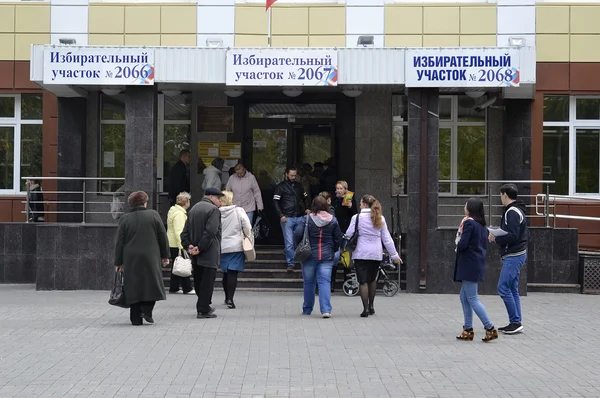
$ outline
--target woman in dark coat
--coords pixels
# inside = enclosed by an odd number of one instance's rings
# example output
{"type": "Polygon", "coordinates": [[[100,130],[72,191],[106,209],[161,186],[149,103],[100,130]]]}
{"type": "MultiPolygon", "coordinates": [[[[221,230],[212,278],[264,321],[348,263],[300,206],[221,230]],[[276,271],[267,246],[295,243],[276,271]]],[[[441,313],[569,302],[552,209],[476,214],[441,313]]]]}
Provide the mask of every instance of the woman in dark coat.
{"type": "Polygon", "coordinates": [[[147,209],[148,196],[145,192],[139,191],[131,194],[127,200],[132,209],[120,218],[115,249],[115,266],[117,271],[124,272],[124,291],[126,304],[130,306],[130,319],[133,325],[142,325],[143,319],[150,323],[154,323],[152,312],[156,301],[165,300],[165,292],[162,273],[161,262],[163,266],[168,265],[170,255],[167,234],[158,212],[147,209]]]}
{"type": "Polygon", "coordinates": [[[462,283],[460,298],[464,315],[463,333],[456,339],[472,341],[474,337],[473,324],[473,311],[477,315],[485,327],[486,334],[482,341],[487,342],[498,338],[498,333],[489,318],[487,312],[478,297],[478,283],[483,281],[485,266],[488,237],[489,233],[486,226],[483,202],[478,198],[470,198],[464,207],[465,216],[458,229],[456,240],[456,258],[454,280],[462,283]]]}
{"type": "Polygon", "coordinates": [[[26,183],[29,189],[29,222],[44,222],[44,201],[41,186],[39,180],[27,180],[26,183]]]}

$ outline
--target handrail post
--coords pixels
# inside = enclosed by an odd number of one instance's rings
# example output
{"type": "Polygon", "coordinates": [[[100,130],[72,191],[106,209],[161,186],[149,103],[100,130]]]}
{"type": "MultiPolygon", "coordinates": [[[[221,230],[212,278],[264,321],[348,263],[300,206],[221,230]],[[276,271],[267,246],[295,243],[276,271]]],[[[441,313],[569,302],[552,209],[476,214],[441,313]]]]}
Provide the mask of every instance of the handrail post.
{"type": "Polygon", "coordinates": [[[549,220],[549,202],[550,192],[550,188],[549,184],[545,184],[546,188],[545,203],[545,211],[544,209],[545,215],[545,227],[548,228],[550,227],[549,220]]]}
{"type": "Polygon", "coordinates": [[[489,223],[488,223],[491,227],[492,223],[492,192],[491,187],[489,183],[486,183],[488,191],[488,211],[489,223]]]}
{"type": "Polygon", "coordinates": [[[29,223],[30,217],[30,185],[26,183],[27,192],[26,201],[26,222],[29,223]]]}
{"type": "Polygon", "coordinates": [[[86,222],[86,180],[83,180],[82,183],[83,192],[82,193],[82,224],[85,224],[86,222]]]}

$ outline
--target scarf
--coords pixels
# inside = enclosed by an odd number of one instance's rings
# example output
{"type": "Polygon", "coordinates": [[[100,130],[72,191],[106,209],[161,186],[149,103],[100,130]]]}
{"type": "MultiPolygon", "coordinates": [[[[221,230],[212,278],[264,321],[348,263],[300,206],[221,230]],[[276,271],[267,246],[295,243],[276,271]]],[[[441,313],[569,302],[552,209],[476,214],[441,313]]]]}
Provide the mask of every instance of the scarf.
{"type": "MultiPolygon", "coordinates": [[[[463,230],[464,224],[467,220],[474,220],[470,217],[467,216],[463,218],[458,228],[456,235],[455,242],[455,247],[456,245],[457,246],[461,238],[463,230]]],[[[456,246],[455,248],[455,252],[457,251],[456,246]]]]}

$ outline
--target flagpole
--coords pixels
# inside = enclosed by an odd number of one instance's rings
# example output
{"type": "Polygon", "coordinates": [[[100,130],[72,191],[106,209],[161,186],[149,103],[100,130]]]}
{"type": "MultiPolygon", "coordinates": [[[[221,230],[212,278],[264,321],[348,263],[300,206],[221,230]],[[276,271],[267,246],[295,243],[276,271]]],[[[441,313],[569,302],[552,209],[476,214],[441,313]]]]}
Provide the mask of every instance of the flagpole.
{"type": "Polygon", "coordinates": [[[271,7],[269,7],[267,11],[268,25],[268,47],[271,47],[271,7]]]}

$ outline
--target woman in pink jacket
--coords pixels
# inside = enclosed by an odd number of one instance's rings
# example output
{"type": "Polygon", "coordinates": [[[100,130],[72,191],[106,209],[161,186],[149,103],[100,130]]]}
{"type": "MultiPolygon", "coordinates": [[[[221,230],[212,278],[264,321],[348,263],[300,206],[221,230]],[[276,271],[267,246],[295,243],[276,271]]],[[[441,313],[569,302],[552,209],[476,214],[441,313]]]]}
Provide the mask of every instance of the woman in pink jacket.
{"type": "Polygon", "coordinates": [[[384,246],[395,264],[402,263],[401,259],[397,252],[383,216],[380,202],[371,195],[364,195],[360,203],[360,213],[353,216],[346,234],[348,238],[358,231],[358,240],[356,248],[351,255],[354,262],[358,281],[360,285],[359,290],[363,305],[363,311],[360,316],[365,317],[375,314],[373,302],[375,297],[379,265],[383,259],[383,251],[382,246],[384,246]]]}
{"type": "Polygon", "coordinates": [[[232,191],[234,195],[233,204],[244,209],[252,225],[255,210],[262,211],[264,207],[260,189],[256,179],[253,174],[246,170],[243,164],[239,163],[235,166],[235,174],[231,175],[226,185],[226,191],[232,191]]]}

